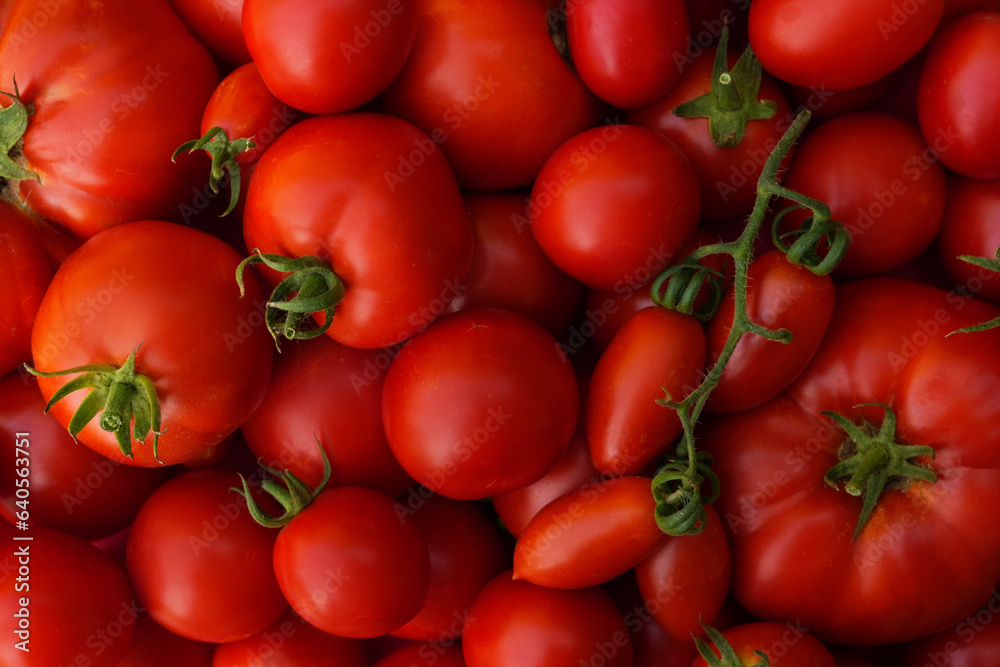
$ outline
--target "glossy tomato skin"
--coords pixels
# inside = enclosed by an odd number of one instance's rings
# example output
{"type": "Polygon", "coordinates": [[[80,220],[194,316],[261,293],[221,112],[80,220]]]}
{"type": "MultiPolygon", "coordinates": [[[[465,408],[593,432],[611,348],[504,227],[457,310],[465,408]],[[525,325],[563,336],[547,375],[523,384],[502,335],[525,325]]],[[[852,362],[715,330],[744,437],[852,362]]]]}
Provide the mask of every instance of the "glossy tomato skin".
{"type": "Polygon", "coordinates": [[[915,124],[894,114],[867,111],[838,116],[816,127],[800,145],[784,184],[791,189],[824,202],[831,210],[833,219],[842,222],[851,235],[850,247],[833,275],[844,278],[879,275],[900,267],[915,259],[931,245],[942,223],[946,191],[945,171],[932,148],[928,147],[915,124]]]}
{"type": "Polygon", "coordinates": [[[877,645],[911,640],[952,625],[986,601],[1000,574],[1000,521],[980,509],[997,501],[997,432],[988,426],[998,418],[995,331],[945,336],[955,329],[997,317],[996,307],[939,289],[900,279],[878,278],[851,282],[838,288],[835,310],[823,344],[810,365],[789,389],[761,406],[706,422],[701,434],[703,447],[713,456],[722,491],[715,505],[728,527],[733,551],[733,595],[748,611],[763,619],[798,619],[822,639],[838,643],[877,645]],[[831,410],[878,429],[886,412],[872,401],[891,406],[897,419],[896,442],[933,447],[935,459],[917,458],[916,463],[933,468],[937,482],[914,481],[904,488],[887,488],[856,540],[852,538],[863,501],[823,482],[827,471],[839,462],[844,432],[820,412],[831,410]]]}
{"type": "Polygon", "coordinates": [[[933,41],[920,75],[918,98],[918,114],[921,129],[928,144],[937,150],[942,163],[951,170],[973,178],[987,179],[1000,177],[1000,143],[992,129],[1000,99],[997,85],[1000,79],[995,63],[1000,54],[1000,13],[995,12],[977,12],[963,16],[948,24],[933,41]]]}
{"type": "Polygon", "coordinates": [[[463,653],[468,667],[498,667],[515,664],[525,667],[586,664],[597,656],[603,657],[605,665],[619,667],[631,666],[633,656],[630,636],[614,600],[604,590],[595,587],[571,590],[551,589],[513,578],[508,570],[490,581],[477,596],[470,610],[470,619],[463,637],[463,653]]]}
{"type": "Polygon", "coordinates": [[[504,308],[527,315],[544,326],[554,336],[561,334],[570,323],[581,301],[584,289],[582,284],[559,269],[543,251],[532,234],[527,212],[528,196],[515,192],[496,193],[469,193],[465,195],[475,235],[475,247],[470,271],[462,288],[449,305],[449,312],[475,306],[488,306],[504,308]]]}
{"type": "Polygon", "coordinates": [[[274,547],[274,569],[281,589],[293,610],[310,624],[331,634],[352,638],[370,638],[389,633],[412,619],[420,610],[427,596],[430,576],[429,556],[426,541],[412,520],[392,498],[374,490],[352,485],[328,488],[281,530],[274,547]]]}
{"type": "Polygon", "coordinates": [[[382,415],[388,441],[397,459],[414,479],[438,494],[461,500],[480,499],[536,482],[551,468],[567,446],[573,434],[579,414],[579,390],[574,372],[550,334],[528,317],[501,309],[482,307],[460,311],[440,319],[409,341],[390,366],[383,391],[382,415]]]}
{"type": "Polygon", "coordinates": [[[655,504],[651,490],[651,479],[643,476],[627,476],[601,480],[569,492],[546,505],[535,515],[518,538],[514,553],[513,576],[541,586],[560,589],[576,589],[603,584],[631,569],[657,549],[667,538],[654,520],[655,504]],[[613,550],[605,547],[614,544],[613,550]]]}
{"type": "Polygon", "coordinates": [[[35,526],[26,531],[6,528],[0,532],[3,560],[11,568],[0,584],[0,609],[3,615],[3,629],[8,638],[0,646],[0,662],[11,667],[34,667],[38,665],[65,665],[83,661],[95,667],[115,667],[129,644],[141,609],[133,599],[128,577],[119,565],[99,550],[81,539],[58,530],[35,526]]]}
{"type": "Polygon", "coordinates": [[[245,500],[230,489],[242,487],[240,475],[216,467],[185,472],[159,487],[141,507],[128,537],[127,568],[139,603],[158,624],[183,637],[209,643],[236,641],[261,632],[283,613],[288,606],[276,579],[271,558],[278,532],[257,523],[250,514],[245,500]]]}
{"type": "MultiPolygon", "coordinates": [[[[236,430],[262,401],[270,376],[274,347],[266,328],[250,324],[262,320],[263,293],[257,279],[246,280],[246,296],[242,299],[234,278],[241,257],[229,245],[205,233],[172,222],[140,221],[108,229],[84,243],[57,271],[40,307],[32,335],[33,366],[40,371],[62,371],[88,364],[109,364],[118,368],[137,347],[136,372],[152,379],[159,398],[163,432],[158,439],[158,461],[153,454],[153,434],[140,443],[132,437],[132,459],[122,455],[114,433],[103,431],[95,418],[78,435],[79,442],[116,461],[146,467],[169,465],[198,457],[236,430]]],[[[55,404],[49,413],[66,426],[87,392],[77,390],[55,404]]],[[[75,375],[37,379],[46,400],[75,375]]]]}
{"type": "Polygon", "coordinates": [[[145,498],[172,473],[169,469],[140,468],[115,462],[74,441],[62,424],[44,413],[45,403],[34,379],[16,372],[0,378],[0,463],[4,470],[13,471],[23,467],[15,464],[20,459],[30,464],[30,475],[24,480],[11,473],[0,479],[0,513],[12,521],[17,519],[19,499],[28,499],[30,520],[33,524],[58,529],[89,541],[105,538],[127,527],[132,521],[145,498]]]}
{"type": "MultiPolygon", "coordinates": [[[[345,297],[336,307],[335,316],[327,334],[344,344],[371,349],[400,344],[439,316],[460,290],[471,265],[474,239],[468,213],[450,167],[432,140],[407,121],[380,113],[357,113],[315,117],[301,121],[284,132],[259,159],[250,183],[244,215],[244,233],[247,249],[291,257],[315,256],[327,262],[345,285],[345,297]]],[[[262,268],[263,275],[274,284],[283,276],[262,268]]]]}
{"type": "Polygon", "coordinates": [[[171,5],[196,37],[204,44],[215,57],[230,67],[234,68],[252,61],[242,32],[242,18],[243,0],[169,0],[171,5]]]}
{"type": "Polygon", "coordinates": [[[392,631],[393,636],[428,642],[456,641],[460,637],[471,602],[482,587],[495,576],[508,567],[506,546],[491,519],[477,503],[455,500],[436,495],[418,495],[409,495],[403,509],[411,515],[427,544],[430,560],[430,581],[428,595],[418,614],[404,625],[392,631]]]}
{"type": "Polygon", "coordinates": [[[667,92],[680,75],[681,70],[677,65],[677,56],[688,49],[689,29],[687,10],[684,0],[611,2],[607,0],[569,0],[565,7],[568,46],[575,69],[589,89],[599,97],[617,108],[628,109],[652,102],[667,92]]]}
{"type": "Polygon", "coordinates": [[[1000,211],[1000,179],[981,180],[950,174],[948,181],[944,219],[936,241],[939,256],[948,275],[964,292],[1000,306],[1000,274],[959,259],[959,255],[994,259],[1000,246],[1000,225],[996,224],[1000,211]]]}
{"type": "MultiPolygon", "coordinates": [[[[755,652],[761,651],[775,667],[837,667],[837,663],[830,652],[822,642],[810,633],[810,629],[790,622],[754,622],[733,627],[723,632],[724,637],[745,664],[755,664],[762,659],[755,652]]],[[[708,663],[699,655],[689,667],[708,667],[708,663]]]]}
{"type": "Polygon", "coordinates": [[[289,341],[277,357],[267,392],[260,406],[240,429],[251,451],[263,464],[278,470],[287,470],[314,489],[323,478],[322,448],[331,464],[331,484],[367,486],[393,496],[401,493],[414,483],[392,454],[382,425],[381,406],[386,369],[392,360],[391,351],[351,348],[323,335],[313,340],[289,341]]]}
{"type": "Polygon", "coordinates": [[[706,527],[699,534],[670,537],[650,555],[635,566],[635,578],[640,593],[655,622],[673,637],[680,641],[688,640],[693,636],[704,636],[703,623],[712,627],[727,598],[731,574],[731,557],[724,523],[711,505],[706,505],[706,527]]]}
{"type": "Polygon", "coordinates": [[[643,272],[657,274],[675,259],[680,248],[697,227],[701,208],[701,197],[696,174],[688,159],[674,143],[645,128],[633,125],[610,125],[584,131],[563,143],[546,161],[533,186],[529,208],[532,232],[541,247],[557,266],[590,288],[613,289],[625,279],[643,272]]]}
{"type": "Polygon", "coordinates": [[[805,6],[795,0],[755,0],[749,11],[749,37],[752,48],[765,69],[777,78],[797,85],[839,91],[867,85],[890,74],[919,52],[933,34],[942,15],[943,0],[931,0],[904,6],[891,0],[842,0],[834,4],[805,6]]]}
{"type": "Polygon", "coordinates": [[[65,226],[81,240],[118,223],[151,218],[177,219],[177,206],[189,200],[208,164],[201,156],[186,156],[175,164],[168,159],[178,145],[194,136],[204,106],[220,77],[206,47],[196,41],[165,0],[155,0],[139,4],[123,0],[61,4],[55,12],[42,0],[22,0],[12,4],[5,30],[0,39],[0,80],[4,91],[11,92],[14,75],[24,103],[34,107],[21,149],[28,168],[40,175],[42,183],[27,178],[13,186],[21,202],[44,218],[65,226]]]}
{"type": "MultiPolygon", "coordinates": [[[[806,366],[819,347],[833,312],[835,296],[834,283],[829,276],[818,276],[804,266],[792,264],[782,251],[773,250],[755,259],[748,269],[746,305],[750,320],[771,330],[788,329],[792,335],[791,343],[769,341],[753,333],[744,334],[726,365],[719,382],[710,395],[706,409],[715,412],[733,412],[758,405],[773,397],[793,382],[806,366]]],[[[734,295],[731,289],[723,300],[718,311],[707,327],[708,359],[717,360],[731,331],[735,304],[734,295]]]]}
{"type": "Polygon", "coordinates": [[[248,49],[264,80],[277,97],[292,107],[312,114],[329,114],[353,110],[374,99],[399,74],[411,51],[417,35],[417,3],[389,0],[366,0],[362,2],[327,0],[318,3],[308,0],[245,0],[242,13],[243,32],[248,49]]]}
{"type": "Polygon", "coordinates": [[[676,440],[683,430],[675,409],[655,403],[669,394],[672,400],[681,400],[700,383],[706,362],[706,338],[702,325],[690,316],[655,306],[638,311],[623,325],[599,360],[590,381],[586,409],[586,429],[592,459],[596,468],[606,475],[634,475],[643,471],[676,440]]]}
{"type": "Polygon", "coordinates": [[[548,29],[549,4],[542,0],[432,0],[415,4],[421,17],[416,45],[400,75],[380,97],[387,112],[410,120],[437,142],[451,164],[463,189],[492,191],[530,186],[548,155],[564,141],[599,122],[603,106],[562,59],[553,44],[548,29]]]}
{"type": "Polygon", "coordinates": [[[0,300],[0,374],[9,373],[31,358],[31,331],[40,304],[54,272],[54,268],[41,237],[32,219],[13,204],[3,202],[0,206],[0,238],[3,242],[0,246],[0,283],[7,286],[0,300]]]}
{"type": "Polygon", "coordinates": [[[244,639],[216,645],[211,667],[261,667],[280,664],[284,667],[368,667],[368,661],[363,643],[358,639],[335,636],[313,627],[291,610],[287,611],[260,633],[244,639]]]}
{"type": "MultiPolygon", "coordinates": [[[[689,159],[698,177],[702,203],[701,217],[706,220],[720,220],[746,214],[752,209],[757,196],[756,185],[765,162],[794,118],[790,105],[774,78],[766,72],[762,74],[758,99],[773,101],[776,106],[774,115],[769,119],[748,121],[742,141],[736,147],[718,147],[712,139],[707,118],[683,118],[672,113],[673,109],[710,91],[716,47],[702,51],[685,66],[680,78],[663,96],[645,105],[629,110],[625,116],[626,122],[652,129],[675,143],[689,159]]],[[[728,66],[732,69],[739,56],[739,51],[729,49],[728,66]]],[[[790,154],[782,164],[787,167],[791,159],[790,154]]]]}

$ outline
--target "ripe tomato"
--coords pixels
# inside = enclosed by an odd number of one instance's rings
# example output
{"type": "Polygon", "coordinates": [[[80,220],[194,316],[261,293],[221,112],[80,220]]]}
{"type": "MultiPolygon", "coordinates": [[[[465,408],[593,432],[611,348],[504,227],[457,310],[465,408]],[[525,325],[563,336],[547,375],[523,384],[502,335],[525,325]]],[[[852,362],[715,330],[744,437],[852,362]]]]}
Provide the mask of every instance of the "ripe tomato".
{"type": "Polygon", "coordinates": [[[644,271],[656,275],[676,258],[676,254],[698,225],[701,198],[696,173],[687,158],[674,143],[648,129],[632,125],[610,125],[582,132],[562,144],[546,161],[533,185],[529,210],[532,231],[540,246],[557,266],[586,285],[598,289],[613,289],[625,279],[644,271]]]}
{"type": "Polygon", "coordinates": [[[973,667],[977,665],[991,665],[1000,659],[1000,596],[995,590],[987,602],[952,627],[895,648],[888,653],[894,663],[904,667],[924,667],[928,665],[942,665],[960,667],[973,667]]]}
{"type": "Polygon", "coordinates": [[[412,643],[398,648],[375,662],[372,667],[466,667],[461,646],[456,643],[451,644],[429,643],[412,643]]]}
{"type": "Polygon", "coordinates": [[[281,529],[274,547],[274,571],[281,589],[292,608],[310,624],[328,633],[348,638],[371,638],[391,632],[415,617],[427,597],[430,575],[429,555],[426,541],[412,520],[390,496],[363,487],[339,486],[326,489],[281,529]]]}
{"type": "MultiPolygon", "coordinates": [[[[837,663],[830,652],[822,642],[810,634],[810,628],[801,626],[798,622],[754,622],[741,625],[726,630],[722,635],[742,664],[758,664],[762,658],[761,653],[773,667],[837,667],[837,663]]],[[[700,655],[691,663],[690,667],[709,667],[709,663],[700,655]]],[[[718,658],[720,654],[719,649],[712,649],[718,658]]]]}
{"type": "MultiPolygon", "coordinates": [[[[345,345],[372,349],[400,344],[439,316],[458,292],[471,266],[474,241],[468,212],[449,166],[434,142],[410,123],[383,113],[361,113],[320,116],[301,121],[283,133],[259,159],[250,183],[244,215],[245,247],[292,258],[313,257],[330,266],[345,287],[343,296],[326,333],[345,345]]],[[[281,275],[262,267],[263,276],[276,285],[281,275]]],[[[321,312],[316,321],[326,321],[321,312]]]]}
{"type": "Polygon", "coordinates": [[[49,528],[34,525],[27,532],[10,528],[0,531],[0,542],[5,572],[0,582],[0,611],[5,638],[0,644],[0,664],[12,667],[35,667],[39,665],[89,664],[95,667],[116,667],[130,642],[141,608],[134,602],[128,578],[120,566],[95,547],[74,536],[49,528]]]}
{"type": "Polygon", "coordinates": [[[1000,330],[945,336],[955,329],[997,317],[997,308],[955,293],[901,279],[875,278],[847,283],[838,288],[834,314],[820,350],[790,389],[758,407],[704,422],[699,440],[712,456],[722,490],[715,505],[729,529],[733,551],[733,595],[748,611],[762,619],[797,619],[824,640],[838,643],[881,644],[911,640],[954,624],[985,601],[1000,576],[1000,518],[981,509],[1000,501],[1000,435],[992,426],[1000,416],[1000,375],[997,354],[1000,330]],[[860,496],[842,489],[838,478],[852,473],[857,453],[869,461],[855,480],[860,496]],[[877,465],[883,453],[909,465],[877,465]],[[860,476],[866,471],[880,471],[872,482],[860,476]]]}
{"type": "Polygon", "coordinates": [[[420,17],[417,41],[402,72],[381,96],[386,111],[411,121],[437,142],[455,171],[459,184],[466,190],[501,190],[529,186],[548,156],[564,141],[599,122],[602,105],[560,56],[550,37],[547,21],[549,3],[543,0],[429,0],[415,4],[420,17]]]}
{"type": "Polygon", "coordinates": [[[466,500],[484,498],[536,482],[553,466],[573,436],[579,412],[579,395],[576,378],[568,362],[561,356],[555,340],[541,326],[525,316],[501,309],[480,307],[449,314],[412,338],[391,364],[384,385],[382,410],[383,422],[390,447],[402,466],[414,479],[432,491],[451,498],[466,500]]]}
{"type": "Polygon", "coordinates": [[[169,0],[171,5],[196,37],[206,46],[215,57],[231,67],[237,67],[252,61],[245,42],[242,29],[242,18],[243,0],[169,0]]]}
{"type": "Polygon", "coordinates": [[[920,75],[918,98],[919,123],[926,141],[937,153],[942,163],[950,169],[966,176],[985,179],[1000,177],[1000,141],[992,129],[1000,103],[1000,74],[994,64],[1000,55],[1000,12],[976,12],[961,17],[947,25],[933,41],[920,75]]]}
{"type": "Polygon", "coordinates": [[[630,0],[626,1],[592,0],[567,0],[565,10],[568,46],[574,67],[582,80],[597,96],[616,107],[626,109],[649,103],[663,95],[675,83],[681,72],[676,59],[688,48],[689,32],[687,9],[684,0],[630,0]]]}
{"type": "Polygon", "coordinates": [[[230,489],[240,486],[240,477],[236,473],[214,468],[187,471],[160,486],[141,507],[129,534],[126,554],[128,572],[139,603],[158,624],[183,637],[210,643],[234,641],[257,634],[269,626],[288,606],[276,579],[272,561],[272,552],[278,532],[255,523],[243,499],[230,489]]]}
{"type": "Polygon", "coordinates": [[[172,632],[157,623],[147,613],[140,613],[136,619],[133,635],[125,653],[115,667],[174,667],[179,664],[188,667],[212,667],[213,654],[215,650],[215,645],[186,638],[172,632]]]}
{"type": "Polygon", "coordinates": [[[943,11],[943,0],[900,2],[896,0],[840,0],[828,4],[803,6],[796,0],[756,0],[749,9],[749,42],[765,70],[780,79],[796,85],[837,91],[861,87],[889,75],[921,50],[935,31],[943,11]]]}
{"type": "MultiPolygon", "coordinates": [[[[246,298],[241,299],[234,277],[241,258],[229,245],[205,233],[170,222],[140,221],[110,228],[88,240],[61,265],[45,295],[32,334],[33,367],[40,372],[62,372],[93,364],[102,364],[95,381],[108,388],[116,377],[123,392],[132,386],[138,398],[112,412],[122,423],[105,431],[101,424],[110,413],[105,406],[101,416],[88,422],[76,436],[83,444],[116,461],[148,467],[178,463],[198,457],[236,430],[260,404],[269,381],[274,348],[264,327],[258,325],[264,296],[257,280],[248,280],[246,298]],[[142,415],[135,405],[148,403],[149,385],[142,378],[148,378],[158,399],[162,434],[128,433],[131,417],[142,415]],[[135,381],[126,381],[121,369],[134,352],[135,381]]],[[[74,390],[51,406],[50,413],[67,428],[88,392],[74,390]]],[[[46,401],[62,388],[88,389],[71,376],[85,377],[78,372],[37,379],[46,401]]],[[[160,432],[160,427],[147,416],[145,428],[160,432]]]]}
{"type": "Polygon", "coordinates": [[[25,174],[7,175],[18,201],[47,219],[64,226],[82,240],[112,225],[142,219],[177,219],[177,208],[196,188],[205,162],[191,155],[173,164],[168,158],[175,148],[195,133],[205,104],[218,81],[218,74],[209,52],[194,38],[165,0],[137,3],[127,0],[57,3],[40,0],[18,0],[9,4],[9,13],[0,42],[0,87],[11,94],[15,76],[23,104],[32,106],[21,150],[26,168],[38,174],[39,180],[25,174]]]}
{"type": "Polygon", "coordinates": [[[995,224],[1000,217],[1000,179],[980,180],[953,174],[948,179],[944,219],[936,241],[939,256],[946,272],[955,282],[961,292],[1000,305],[1000,273],[976,265],[959,259],[959,255],[995,259],[1000,245],[1000,225],[995,224]]]}
{"type": "Polygon", "coordinates": [[[857,112],[833,118],[816,127],[797,148],[795,159],[784,183],[788,188],[824,202],[830,207],[833,219],[841,221],[851,234],[850,247],[833,275],[844,277],[870,276],[885,273],[911,262],[931,245],[942,223],[946,193],[945,170],[937,161],[935,149],[927,146],[915,124],[895,115],[878,112],[857,112]]]}
{"type": "Polygon", "coordinates": [[[247,47],[268,87],[281,100],[294,108],[314,114],[328,114],[353,110],[372,100],[390,84],[404,66],[416,39],[418,18],[416,3],[402,0],[365,0],[361,2],[340,0],[245,0],[242,13],[243,32],[247,47]]]}
{"type": "Polygon", "coordinates": [[[521,667],[550,667],[554,665],[605,665],[609,667],[626,667],[632,664],[633,655],[629,632],[615,603],[608,593],[597,587],[569,590],[553,589],[514,579],[509,571],[498,575],[481,590],[470,608],[469,619],[463,638],[463,653],[468,667],[499,667],[513,665],[521,667]]]}

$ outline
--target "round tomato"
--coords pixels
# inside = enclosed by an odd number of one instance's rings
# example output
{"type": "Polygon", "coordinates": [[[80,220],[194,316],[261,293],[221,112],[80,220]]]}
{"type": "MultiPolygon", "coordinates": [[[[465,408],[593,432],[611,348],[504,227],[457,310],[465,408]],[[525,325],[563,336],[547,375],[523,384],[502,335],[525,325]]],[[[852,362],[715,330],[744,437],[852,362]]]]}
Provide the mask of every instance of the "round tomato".
{"type": "Polygon", "coordinates": [[[542,248],[557,266],[586,285],[598,289],[613,289],[624,279],[644,271],[655,276],[674,260],[678,251],[697,228],[701,206],[701,197],[696,174],[688,159],[673,142],[645,128],[633,125],[609,125],[580,133],[562,144],[546,161],[533,186],[528,210],[533,234],[542,248]]]}
{"type": "Polygon", "coordinates": [[[897,0],[840,0],[822,5],[814,4],[805,6],[796,0],[755,0],[750,7],[748,28],[750,43],[765,70],[780,79],[798,85],[836,91],[857,88],[887,76],[919,52],[932,36],[942,15],[944,0],[925,0],[902,3],[897,0]]]}
{"type": "Polygon", "coordinates": [[[115,226],[89,239],[61,265],[43,299],[32,334],[33,364],[45,400],[57,399],[49,411],[85,445],[118,462],[148,467],[178,463],[200,456],[238,428],[260,404],[269,382],[274,349],[259,313],[265,298],[257,280],[246,281],[246,297],[241,299],[234,277],[241,258],[229,245],[207,234],[175,223],[144,221],[115,226]]]}
{"type": "MultiPolygon", "coordinates": [[[[776,667],[837,667],[837,663],[830,652],[822,642],[810,634],[810,629],[795,622],[754,622],[732,627],[721,634],[733,654],[740,662],[726,663],[755,665],[760,663],[762,659],[767,660],[766,664],[776,667]]],[[[708,667],[712,665],[702,656],[698,656],[689,667],[708,667]]],[[[723,656],[718,648],[711,649],[717,658],[723,656]]]]}
{"type": "Polygon", "coordinates": [[[427,543],[414,522],[392,498],[380,492],[362,487],[340,486],[326,489],[281,529],[274,547],[273,563],[278,582],[292,608],[308,623],[330,634],[351,638],[371,638],[391,632],[414,618],[428,597],[430,566],[427,543]]]}
{"type": "Polygon", "coordinates": [[[178,219],[178,205],[189,200],[206,164],[201,157],[186,157],[173,164],[168,158],[176,147],[196,132],[204,106],[220,78],[208,50],[194,38],[165,0],[50,3],[46,0],[18,0],[9,4],[9,13],[0,41],[0,86],[8,95],[20,91],[21,102],[32,109],[21,145],[22,166],[31,172],[4,172],[18,201],[50,221],[63,225],[82,240],[112,225],[143,219],[178,219]]]}
{"type": "Polygon", "coordinates": [[[1000,225],[996,224],[1000,217],[1000,179],[980,180],[952,174],[948,179],[945,215],[937,240],[937,250],[946,272],[955,282],[957,291],[1000,305],[1000,273],[958,258],[962,255],[996,260],[1000,248],[1000,225]]]}
{"type": "Polygon", "coordinates": [[[390,447],[401,465],[414,479],[438,494],[461,500],[480,499],[536,482],[553,466],[573,436],[579,412],[579,393],[575,374],[551,335],[529,317],[501,309],[482,307],[459,311],[439,320],[414,337],[404,346],[389,368],[383,391],[382,416],[390,447]]]}
{"type": "Polygon", "coordinates": [[[466,667],[461,646],[457,644],[421,643],[412,643],[401,647],[382,657],[379,661],[374,663],[373,667],[466,667]]]}
{"type": "Polygon", "coordinates": [[[958,18],[945,27],[932,43],[920,76],[918,99],[919,123],[925,139],[946,167],[966,176],[985,179],[1000,177],[1000,141],[993,130],[997,110],[1000,106],[1000,72],[995,65],[1000,55],[1000,12],[976,12],[958,18]]]}
{"type": "Polygon", "coordinates": [[[353,110],[371,101],[394,80],[405,64],[416,39],[418,20],[416,3],[402,0],[323,0],[245,0],[242,13],[243,34],[250,53],[268,87],[281,100],[294,108],[314,114],[328,114],[353,110]]]}
{"type": "MultiPolygon", "coordinates": [[[[460,290],[471,265],[474,241],[469,215],[450,168],[434,142],[414,126],[401,119],[377,112],[320,116],[301,121],[284,132],[259,159],[250,182],[244,214],[244,235],[248,249],[295,259],[304,258],[335,273],[332,283],[342,286],[343,296],[324,316],[322,309],[315,318],[329,327],[325,332],[343,344],[372,349],[400,344],[439,316],[460,290]]],[[[262,266],[263,276],[276,285],[283,276],[262,266]]]]}
{"type": "Polygon", "coordinates": [[[132,638],[125,653],[115,667],[174,667],[181,665],[188,667],[212,667],[213,654],[215,650],[215,645],[186,638],[172,632],[157,623],[145,612],[137,617],[132,638]]]}
{"type": "Polygon", "coordinates": [[[561,57],[550,37],[547,20],[549,3],[545,0],[429,0],[415,4],[420,17],[417,41],[399,77],[385,91],[381,99],[387,112],[412,121],[437,143],[453,167],[460,185],[467,190],[504,190],[530,185],[548,156],[564,141],[599,122],[602,105],[561,57]]]}
{"type": "Polygon", "coordinates": [[[276,579],[272,563],[272,552],[278,532],[260,525],[252,517],[244,500],[231,489],[241,487],[239,474],[215,468],[206,468],[186,472],[161,485],[141,507],[129,534],[127,546],[127,568],[139,603],[158,624],[183,637],[211,643],[234,641],[257,634],[270,625],[288,606],[276,579]]]}
{"type": "Polygon", "coordinates": [[[603,100],[621,109],[633,108],[654,101],[670,89],[680,75],[677,56],[688,48],[689,24],[685,0],[568,0],[564,6],[569,53],[575,69],[587,87],[603,100]]]}
{"type": "Polygon", "coordinates": [[[621,614],[611,596],[603,590],[595,587],[570,590],[553,589],[514,579],[509,571],[498,575],[482,589],[473,602],[463,640],[463,653],[468,667],[504,667],[515,664],[521,667],[549,667],[556,665],[600,664],[609,667],[627,667],[632,664],[633,656],[630,636],[621,614]]]}
{"type": "Polygon", "coordinates": [[[914,639],[951,626],[986,601],[1000,576],[1000,517],[982,510],[1000,501],[1000,433],[992,426],[1000,417],[1000,330],[948,335],[953,330],[997,317],[997,308],[955,293],[901,279],[875,278],[847,283],[838,288],[834,313],[824,341],[809,366],[786,391],[758,407],[708,420],[701,426],[700,441],[713,459],[722,490],[715,506],[729,529],[733,552],[733,595],[749,612],[764,620],[796,619],[826,641],[854,644],[886,644],[914,639]]]}

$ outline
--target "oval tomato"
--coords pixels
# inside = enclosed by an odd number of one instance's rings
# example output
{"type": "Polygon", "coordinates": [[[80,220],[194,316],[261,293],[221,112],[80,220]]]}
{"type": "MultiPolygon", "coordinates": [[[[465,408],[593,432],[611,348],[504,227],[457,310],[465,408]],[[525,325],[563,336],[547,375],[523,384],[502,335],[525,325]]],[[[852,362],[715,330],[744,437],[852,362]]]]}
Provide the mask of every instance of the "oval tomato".
{"type": "Polygon", "coordinates": [[[948,178],[945,215],[936,242],[939,257],[948,276],[955,280],[957,291],[1000,305],[1000,273],[960,259],[960,255],[993,259],[1000,248],[1000,225],[995,224],[1000,217],[1000,179],[980,180],[953,174],[948,178]]]}
{"type": "Polygon", "coordinates": [[[567,446],[573,434],[579,413],[579,394],[575,374],[550,334],[528,317],[501,309],[481,307],[449,314],[412,338],[389,367],[383,391],[382,417],[389,445],[403,467],[417,482],[446,497],[465,500],[484,498],[536,482],[551,468],[567,446]]]}
{"type": "Polygon", "coordinates": [[[765,69],[777,78],[797,85],[835,91],[857,88],[887,76],[920,51],[934,33],[943,12],[943,0],[925,0],[920,2],[900,3],[895,0],[840,0],[823,6],[815,5],[803,6],[796,0],[755,0],[750,8],[748,25],[750,44],[765,69]]]}
{"type": "Polygon", "coordinates": [[[45,295],[32,334],[33,367],[39,372],[71,373],[37,378],[46,401],[60,391],[73,390],[51,406],[50,413],[63,425],[79,431],[79,441],[114,461],[148,467],[178,463],[200,456],[238,428],[261,403],[270,377],[274,346],[259,319],[264,296],[257,280],[246,281],[246,297],[242,299],[234,278],[241,257],[229,245],[207,234],[178,224],[156,221],[141,221],[116,226],[89,239],[61,265],[45,295]],[[102,408],[102,414],[82,427],[71,421],[91,389],[122,400],[133,397],[127,404],[114,404],[114,410],[88,403],[82,413],[102,408]],[[151,394],[158,396],[159,423],[152,419],[151,394]],[[80,384],[88,371],[96,385],[80,384]],[[146,433],[138,428],[144,416],[146,433]],[[78,369],[96,363],[100,368],[78,369]],[[133,365],[129,379],[128,359],[133,365]]]}

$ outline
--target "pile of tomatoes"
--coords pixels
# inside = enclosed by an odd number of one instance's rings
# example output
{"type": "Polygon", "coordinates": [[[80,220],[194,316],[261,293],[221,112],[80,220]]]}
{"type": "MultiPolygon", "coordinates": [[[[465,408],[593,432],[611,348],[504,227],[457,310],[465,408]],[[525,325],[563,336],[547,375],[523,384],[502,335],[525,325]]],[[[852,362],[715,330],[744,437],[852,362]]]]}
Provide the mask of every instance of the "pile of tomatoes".
{"type": "Polygon", "coordinates": [[[0,0],[0,286],[0,627],[0,665],[44,667],[235,666],[432,667],[898,666],[998,664],[1000,635],[1000,132],[1000,3],[995,0],[355,0],[0,0]]]}

